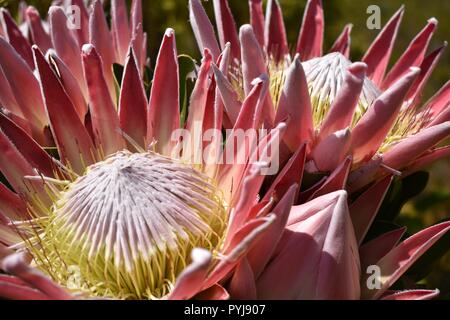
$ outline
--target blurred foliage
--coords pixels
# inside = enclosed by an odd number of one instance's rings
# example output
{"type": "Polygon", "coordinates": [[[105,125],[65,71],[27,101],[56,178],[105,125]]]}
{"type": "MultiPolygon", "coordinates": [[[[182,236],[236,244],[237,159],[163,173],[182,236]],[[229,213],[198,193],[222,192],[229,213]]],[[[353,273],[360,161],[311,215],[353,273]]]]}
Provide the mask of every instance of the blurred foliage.
{"type": "MultiPolygon", "coordinates": [[[[351,56],[354,61],[360,59],[380,30],[370,30],[365,26],[368,16],[366,12],[368,5],[378,5],[381,10],[382,25],[384,25],[394,13],[405,1],[401,0],[323,0],[326,21],[324,43],[325,51],[329,48],[347,23],[353,23],[351,50],[351,56]]],[[[445,159],[432,166],[427,187],[419,196],[415,196],[405,204],[405,199],[397,200],[389,214],[400,214],[393,220],[397,224],[407,226],[410,235],[449,216],[450,210],[450,159],[445,159]]],[[[149,53],[151,61],[155,61],[160,42],[167,26],[176,30],[178,52],[190,55],[199,60],[200,56],[190,25],[187,0],[165,0],[159,1],[143,0],[144,20],[144,27],[149,36],[149,53]]],[[[406,9],[391,62],[391,65],[403,53],[411,40],[425,25],[429,18],[434,17],[439,21],[438,29],[431,42],[429,52],[442,45],[443,42],[450,39],[450,21],[448,17],[450,10],[450,1],[434,0],[410,0],[405,3],[406,9]]],[[[450,298],[450,253],[448,253],[432,265],[431,272],[422,283],[426,288],[441,288],[441,297],[450,298]]],[[[283,10],[289,44],[294,48],[301,23],[306,0],[279,0],[283,10]]],[[[427,99],[448,80],[450,72],[450,53],[446,51],[426,87],[423,102],[427,99]]],[[[238,26],[249,22],[248,4],[246,0],[229,0],[230,6],[233,12],[238,26]]],[[[44,16],[51,0],[29,0],[28,3],[37,7],[44,16]]],[[[0,0],[0,6],[5,6],[17,14],[18,0],[0,0]]],[[[210,17],[214,19],[212,0],[203,3],[210,17]]],[[[418,187],[423,183],[424,175],[417,180],[410,183],[418,187]]],[[[377,222],[385,228],[392,228],[385,222],[377,222]]],[[[182,65],[188,65],[189,61],[181,59],[182,65]]],[[[408,278],[401,281],[408,282],[408,278]]]]}

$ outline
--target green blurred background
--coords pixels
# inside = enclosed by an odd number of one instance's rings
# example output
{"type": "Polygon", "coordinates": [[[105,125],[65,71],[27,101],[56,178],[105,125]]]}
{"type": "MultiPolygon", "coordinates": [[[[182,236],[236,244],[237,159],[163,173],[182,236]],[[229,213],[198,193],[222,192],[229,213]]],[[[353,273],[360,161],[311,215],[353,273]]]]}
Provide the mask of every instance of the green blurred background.
{"type": "MultiPolygon", "coordinates": [[[[324,41],[325,51],[330,48],[336,38],[347,23],[353,23],[351,50],[352,61],[359,60],[380,30],[370,30],[365,26],[368,16],[366,12],[368,5],[378,5],[381,10],[382,25],[384,25],[392,15],[404,3],[406,9],[391,62],[395,61],[406,48],[409,42],[424,26],[430,17],[436,17],[439,21],[438,29],[431,42],[429,52],[441,45],[445,41],[450,40],[450,1],[436,0],[410,0],[406,1],[396,0],[324,0],[325,20],[326,24],[324,41]]],[[[187,0],[143,0],[144,20],[144,27],[149,36],[149,51],[151,62],[155,61],[160,42],[166,27],[172,27],[176,31],[178,51],[200,59],[199,53],[188,20],[188,9],[187,0]]],[[[405,205],[397,222],[408,227],[408,233],[414,233],[449,216],[450,210],[450,158],[432,165],[428,186],[420,196],[414,198],[405,205]]],[[[288,39],[293,46],[296,42],[306,0],[279,0],[283,10],[288,39]]],[[[434,265],[433,270],[422,283],[429,288],[439,287],[441,291],[441,298],[450,298],[450,251],[434,265]]],[[[449,79],[450,69],[450,55],[447,49],[425,89],[424,102],[449,79]]],[[[230,5],[238,25],[248,23],[249,19],[247,0],[229,0],[230,5]]],[[[37,7],[44,16],[51,1],[45,0],[31,0],[27,2],[37,7]]],[[[10,0],[0,0],[0,5],[8,7],[12,12],[17,12],[18,1],[10,0]]],[[[213,20],[212,0],[203,3],[209,14],[213,20]]]]}

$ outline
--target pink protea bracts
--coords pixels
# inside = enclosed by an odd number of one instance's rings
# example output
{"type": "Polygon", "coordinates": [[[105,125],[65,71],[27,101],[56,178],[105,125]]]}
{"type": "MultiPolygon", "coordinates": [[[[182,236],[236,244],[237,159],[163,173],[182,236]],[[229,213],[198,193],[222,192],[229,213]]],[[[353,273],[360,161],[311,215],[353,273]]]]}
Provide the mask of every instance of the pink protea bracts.
{"type": "Polygon", "coordinates": [[[8,43],[2,43],[2,69],[0,73],[0,81],[2,88],[0,95],[0,101],[5,109],[32,137],[45,146],[54,146],[47,131],[49,123],[45,113],[44,103],[40,95],[38,83],[33,73],[36,67],[34,63],[31,45],[36,44],[44,54],[52,58],[52,66],[58,73],[67,93],[73,104],[82,122],[89,121],[88,106],[91,103],[87,81],[84,75],[81,54],[83,44],[92,43],[102,58],[103,75],[114,104],[117,103],[116,86],[112,67],[114,63],[124,65],[130,43],[133,49],[137,64],[141,74],[146,63],[147,49],[146,35],[143,31],[142,18],[141,0],[133,1],[129,18],[124,0],[115,0],[111,2],[111,31],[108,26],[101,1],[92,1],[89,7],[85,6],[84,1],[78,0],[72,1],[55,1],[53,6],[49,9],[47,20],[41,20],[38,11],[31,6],[23,8],[24,21],[20,27],[16,25],[8,12],[2,7],[0,16],[2,26],[0,33],[8,43]],[[69,4],[76,6],[79,10],[80,18],[80,26],[71,27],[71,21],[66,15],[66,9],[69,4]],[[29,88],[26,96],[18,96],[19,87],[29,88]],[[17,59],[14,55],[18,55],[23,59],[17,59]]]}
{"type": "MultiPolygon", "coordinates": [[[[287,91],[274,100],[273,80],[253,68],[264,66],[259,59],[245,66],[242,92],[235,92],[239,77],[234,84],[227,80],[231,54],[238,59],[241,52],[226,44],[220,53],[199,2],[193,1],[192,21],[204,46],[186,121],[180,116],[180,75],[174,30],[167,29],[156,61],[149,100],[142,79],[141,66],[131,38],[119,39],[123,34],[117,33],[115,42],[127,47],[123,75],[117,97],[110,89],[108,78],[112,69],[101,41],[82,44],[79,55],[59,65],[65,50],[42,54],[51,45],[44,41],[27,48],[23,38],[0,37],[0,60],[6,86],[2,88],[2,96],[15,99],[3,100],[0,116],[0,169],[10,186],[0,184],[0,270],[0,296],[12,299],[65,299],[88,298],[139,299],[372,299],[429,299],[438,295],[438,290],[389,291],[389,287],[427,250],[450,229],[450,222],[437,224],[400,242],[405,228],[385,233],[370,241],[363,242],[391,182],[392,176],[382,176],[351,200],[344,189],[353,161],[347,152],[349,130],[332,129],[341,147],[331,158],[338,167],[311,188],[302,190],[304,172],[317,165],[320,153],[339,144],[329,135],[314,148],[304,137],[312,134],[313,114],[289,113],[279,115],[280,109],[293,110],[297,101],[311,101],[300,58],[295,58],[282,82],[287,91]],[[228,136],[223,144],[221,130],[228,127],[234,133],[269,128],[268,135],[237,145],[228,136]],[[220,139],[199,142],[196,135],[173,139],[179,129],[192,132],[199,128],[202,137],[213,128],[220,132],[220,139]],[[264,170],[278,161],[280,140],[286,143],[283,166],[271,176],[263,175],[264,170]],[[377,266],[381,272],[375,289],[368,286],[369,266],[377,266]],[[77,104],[73,89],[77,83],[86,83],[84,104],[77,104]],[[242,162],[216,162],[221,153],[238,154],[242,162]],[[43,114],[28,112],[31,108],[15,108],[14,101],[28,107],[36,101],[43,114]],[[31,95],[24,95],[18,83],[28,84],[31,95]],[[18,51],[31,52],[31,61],[18,51]],[[57,146],[47,153],[47,146],[57,146]]],[[[414,69],[390,93],[382,100],[376,86],[360,77],[355,81],[364,93],[364,100],[353,99],[355,105],[378,99],[383,103],[398,99],[397,91],[406,90],[403,83],[415,75],[414,69]]],[[[114,1],[112,29],[124,18],[123,1],[114,1]]],[[[104,19],[91,19],[91,32],[105,30],[104,19]]],[[[249,59],[260,53],[257,46],[250,46],[248,51],[242,50],[242,59],[249,59]]],[[[430,144],[429,131],[418,132],[424,142],[430,144]]],[[[50,11],[64,24],[60,9],[54,8],[50,11]]],[[[100,7],[97,1],[93,7],[94,16],[101,17],[100,7]]],[[[350,69],[357,73],[366,66],[354,63],[350,69]]],[[[243,36],[252,39],[251,27],[244,27],[243,36]]],[[[331,56],[331,60],[347,65],[341,56],[331,56]]],[[[269,2],[270,11],[280,12],[275,2],[269,2]]],[[[355,85],[348,76],[341,86],[355,85]]],[[[229,37],[228,31],[221,30],[220,38],[229,37]]],[[[256,13],[261,9],[256,2],[251,2],[256,13]]],[[[279,16],[268,20],[282,24],[279,16]]],[[[318,46],[312,45],[310,55],[315,54],[318,46]]],[[[281,59],[282,54],[274,54],[274,60],[281,59]]],[[[309,43],[307,35],[299,43],[309,43]]],[[[226,8],[226,2],[218,1],[222,8],[226,8]]],[[[371,112],[363,110],[361,119],[371,112]]]]}
{"type": "Polygon", "coordinates": [[[221,49],[227,51],[228,67],[218,79],[218,85],[228,124],[232,126],[235,122],[237,106],[249,93],[251,81],[262,74],[266,74],[270,83],[270,95],[266,102],[265,123],[269,127],[289,118],[288,126],[284,135],[285,153],[292,154],[304,141],[308,143],[307,172],[329,174],[336,170],[348,156],[352,156],[351,171],[348,178],[347,189],[353,192],[389,174],[406,175],[448,154],[450,150],[448,146],[434,148],[438,143],[450,135],[449,82],[424,105],[420,100],[424,86],[446,47],[447,42],[426,56],[427,47],[437,25],[437,20],[432,18],[412,42],[385,77],[386,71],[404,10],[400,8],[379,34],[360,62],[349,61],[351,27],[347,25],[327,55],[323,53],[324,17],[321,0],[311,0],[307,2],[295,52],[292,56],[287,41],[281,8],[277,0],[268,0],[265,16],[261,0],[249,0],[251,24],[243,25],[238,32],[227,0],[213,0],[219,42],[213,28],[199,0],[190,0],[190,20],[200,49],[208,48],[217,59],[221,49]]]}

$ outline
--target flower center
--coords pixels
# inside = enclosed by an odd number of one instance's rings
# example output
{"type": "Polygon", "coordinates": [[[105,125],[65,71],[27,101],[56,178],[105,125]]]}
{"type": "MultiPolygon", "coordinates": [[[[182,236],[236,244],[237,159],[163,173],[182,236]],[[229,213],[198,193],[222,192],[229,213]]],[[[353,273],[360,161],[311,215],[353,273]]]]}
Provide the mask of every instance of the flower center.
{"type": "Polygon", "coordinates": [[[170,291],[177,276],[189,263],[190,251],[195,247],[202,247],[214,252],[220,246],[225,227],[226,211],[221,198],[215,187],[207,177],[190,166],[154,153],[133,153],[122,151],[101,162],[88,167],[84,176],[78,178],[60,193],[46,222],[41,222],[43,231],[39,236],[40,247],[33,246],[32,253],[38,266],[59,282],[80,291],[87,291],[91,294],[117,298],[161,298],[170,291]]]}
{"type": "MultiPolygon", "coordinates": [[[[319,127],[327,114],[331,105],[337,96],[344,83],[344,78],[347,69],[352,63],[340,53],[334,52],[321,57],[309,60],[302,63],[308,84],[312,105],[314,126],[319,127]]],[[[353,118],[353,125],[355,125],[375,99],[380,95],[380,91],[370,79],[365,78],[361,94],[353,118]]]]}
{"type": "MultiPolygon", "coordinates": [[[[348,67],[352,64],[347,58],[340,53],[334,52],[321,57],[315,58],[302,63],[307,81],[311,100],[314,125],[318,129],[328,112],[332,103],[335,99],[343,86],[345,73],[348,67]]],[[[284,60],[277,61],[272,58],[267,58],[267,68],[270,80],[269,91],[275,107],[278,105],[285,82],[287,69],[291,63],[291,59],[288,55],[284,60]]],[[[375,99],[382,93],[370,79],[366,78],[364,82],[360,98],[353,119],[353,126],[355,125],[375,99]]],[[[240,67],[236,66],[229,69],[231,82],[242,102],[245,97],[242,76],[240,67]]]]}

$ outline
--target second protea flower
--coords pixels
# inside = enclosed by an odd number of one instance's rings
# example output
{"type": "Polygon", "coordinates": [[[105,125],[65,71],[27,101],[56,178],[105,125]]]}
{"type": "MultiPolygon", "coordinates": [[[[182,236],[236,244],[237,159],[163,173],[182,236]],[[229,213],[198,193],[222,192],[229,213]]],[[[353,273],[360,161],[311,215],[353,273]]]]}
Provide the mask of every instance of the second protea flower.
{"type": "Polygon", "coordinates": [[[324,18],[321,0],[308,0],[295,51],[292,55],[287,40],[281,8],[277,0],[269,0],[264,14],[261,0],[249,0],[251,24],[242,26],[238,32],[227,0],[213,0],[219,42],[217,41],[213,28],[199,0],[190,0],[191,23],[200,49],[209,48],[215,58],[219,58],[220,48],[226,52],[220,57],[228,65],[217,76],[221,98],[230,126],[235,122],[237,106],[250,92],[252,80],[264,73],[269,79],[270,94],[265,106],[265,125],[270,126],[288,119],[288,126],[284,138],[286,155],[292,153],[304,142],[308,142],[307,170],[312,173],[328,173],[350,169],[347,189],[354,191],[388,174],[405,175],[449,153],[449,147],[433,148],[450,134],[449,82],[445,84],[439,92],[425,104],[420,101],[424,86],[446,47],[447,43],[426,55],[429,42],[437,26],[437,20],[433,18],[414,39],[385,77],[386,71],[404,10],[400,8],[382,30],[360,62],[349,61],[351,25],[347,25],[327,55],[323,53],[324,18]],[[352,157],[352,161],[342,167],[347,157],[352,157]]]}

